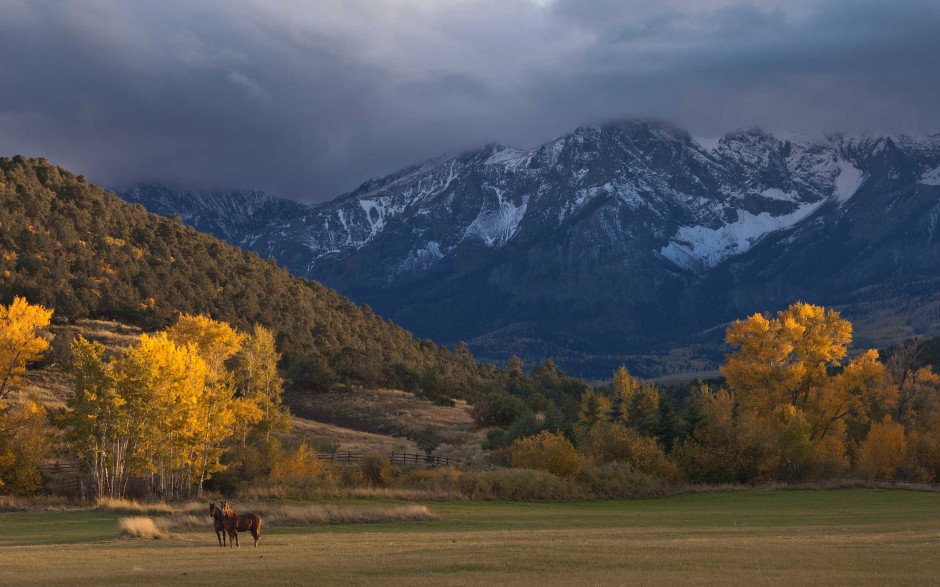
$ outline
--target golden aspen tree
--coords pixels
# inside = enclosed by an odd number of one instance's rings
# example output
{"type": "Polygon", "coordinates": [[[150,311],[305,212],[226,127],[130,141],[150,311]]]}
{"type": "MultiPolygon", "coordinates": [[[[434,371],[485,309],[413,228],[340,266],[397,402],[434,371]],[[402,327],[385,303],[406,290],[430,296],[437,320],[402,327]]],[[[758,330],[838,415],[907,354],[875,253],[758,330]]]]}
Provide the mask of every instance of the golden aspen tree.
{"type": "Polygon", "coordinates": [[[248,423],[255,419],[267,438],[271,430],[286,429],[289,425],[289,420],[283,406],[282,399],[284,382],[276,367],[281,357],[277,351],[272,333],[260,324],[256,324],[249,335],[245,338],[241,349],[236,356],[235,370],[236,386],[241,399],[249,404],[239,411],[250,411],[252,406],[261,412],[256,416],[242,416],[238,420],[244,424],[239,431],[242,443],[245,443],[248,431],[248,423]]]}
{"type": "Polygon", "coordinates": [[[28,364],[41,358],[50,344],[41,334],[49,325],[53,311],[42,306],[28,303],[25,298],[17,297],[7,306],[0,305],[0,491],[5,493],[22,494],[33,492],[41,486],[40,464],[50,445],[50,436],[44,407],[35,402],[21,398],[14,402],[9,401],[22,390],[28,364]]]}
{"type": "Polygon", "coordinates": [[[621,365],[614,374],[612,385],[612,402],[609,420],[613,422],[622,423],[627,422],[630,412],[630,407],[634,389],[634,382],[626,366],[621,365]]]}
{"type": "MultiPolygon", "coordinates": [[[[206,435],[205,405],[211,399],[206,390],[210,370],[194,344],[178,345],[164,333],[153,335],[142,335],[138,345],[128,350],[121,361],[118,383],[129,406],[128,412],[134,427],[132,433],[140,438],[136,456],[141,467],[150,472],[164,496],[180,497],[188,495],[193,485],[198,483],[205,468],[204,439],[206,435]]],[[[222,430],[231,422],[218,422],[222,430]]]]}
{"type": "Polygon", "coordinates": [[[41,335],[42,330],[48,327],[53,311],[42,306],[30,304],[23,297],[15,297],[12,303],[7,306],[0,305],[0,408],[2,408],[10,395],[21,387],[27,364],[40,359],[50,344],[41,335]]]}
{"type": "Polygon", "coordinates": [[[61,415],[60,422],[64,427],[69,444],[91,478],[93,492],[96,497],[118,498],[124,495],[127,480],[131,472],[128,461],[137,439],[131,436],[131,420],[127,412],[127,403],[118,390],[111,365],[105,363],[103,357],[105,348],[99,343],[89,341],[80,336],[72,342],[74,382],[74,392],[66,402],[68,410],[61,415]]]}
{"type": "Polygon", "coordinates": [[[738,349],[726,357],[726,363],[721,370],[742,409],[755,412],[766,417],[778,412],[781,406],[791,406],[804,414],[809,425],[811,440],[818,441],[837,432],[841,421],[850,416],[860,416],[872,396],[883,389],[884,368],[877,360],[877,351],[869,351],[852,360],[835,376],[828,371],[839,366],[851,341],[851,324],[834,311],[799,302],[769,319],[759,314],[734,323],[728,328],[726,341],[738,349]]]}
{"type": "Polygon", "coordinates": [[[167,336],[178,344],[191,345],[203,359],[208,369],[204,392],[207,396],[197,405],[201,447],[195,465],[198,469],[198,490],[201,495],[204,482],[213,473],[223,469],[220,461],[227,440],[237,432],[236,428],[251,426],[261,419],[263,411],[250,401],[236,397],[236,384],[234,374],[226,365],[241,349],[246,337],[226,323],[214,320],[206,316],[182,314],[175,325],[167,329],[167,336]]]}
{"type": "Polygon", "coordinates": [[[52,435],[48,425],[45,407],[34,401],[18,401],[3,413],[4,429],[0,436],[0,492],[15,495],[25,495],[39,490],[42,485],[40,466],[51,447],[52,435]]]}

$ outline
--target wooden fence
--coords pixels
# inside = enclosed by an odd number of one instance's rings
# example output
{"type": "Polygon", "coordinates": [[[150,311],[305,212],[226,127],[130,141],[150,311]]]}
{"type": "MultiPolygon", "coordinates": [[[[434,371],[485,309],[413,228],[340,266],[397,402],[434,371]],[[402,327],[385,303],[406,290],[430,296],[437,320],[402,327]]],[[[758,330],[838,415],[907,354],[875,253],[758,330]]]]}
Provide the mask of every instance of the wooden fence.
{"type": "MultiPolygon", "coordinates": [[[[65,461],[58,461],[44,463],[40,468],[47,490],[52,494],[84,498],[88,488],[82,486],[82,475],[77,463],[65,461]]],[[[458,458],[442,456],[429,456],[424,454],[394,453],[381,454],[393,465],[410,468],[431,468],[464,465],[465,461],[458,458]]],[[[318,458],[333,464],[359,464],[368,454],[347,452],[319,453],[318,458]]]]}
{"type": "Polygon", "coordinates": [[[83,492],[81,473],[77,464],[73,462],[63,462],[57,461],[43,464],[40,468],[46,487],[52,494],[76,497],[84,497],[83,492]]]}

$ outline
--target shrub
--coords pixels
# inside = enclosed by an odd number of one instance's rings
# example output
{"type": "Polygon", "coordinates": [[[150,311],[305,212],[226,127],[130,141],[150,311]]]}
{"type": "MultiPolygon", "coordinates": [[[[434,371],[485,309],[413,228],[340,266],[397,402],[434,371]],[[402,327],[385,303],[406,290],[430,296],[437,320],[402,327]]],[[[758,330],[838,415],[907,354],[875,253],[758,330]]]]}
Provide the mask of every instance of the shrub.
{"type": "Polygon", "coordinates": [[[577,484],[570,480],[560,478],[550,473],[536,470],[508,469],[498,469],[490,471],[469,471],[461,474],[459,480],[459,489],[461,494],[470,499],[499,499],[527,501],[532,500],[571,500],[581,498],[581,492],[577,484]]]}
{"type": "Polygon", "coordinates": [[[429,458],[434,451],[442,442],[442,440],[435,430],[430,427],[426,427],[418,436],[416,440],[416,444],[429,458]]]}
{"type": "Polygon", "coordinates": [[[318,458],[316,449],[308,446],[306,441],[302,441],[293,454],[286,455],[277,461],[271,469],[271,478],[276,481],[283,482],[311,481],[324,478],[330,470],[328,464],[318,458]]]}
{"type": "Polygon", "coordinates": [[[364,456],[360,463],[360,470],[363,476],[364,480],[374,487],[381,487],[387,485],[392,476],[392,470],[388,458],[378,454],[370,454],[364,456]]]}
{"type": "Polygon", "coordinates": [[[935,435],[914,431],[908,435],[907,444],[907,453],[898,476],[909,481],[921,483],[931,483],[936,481],[938,472],[940,472],[940,440],[935,435]]]}
{"type": "Polygon", "coordinates": [[[560,434],[544,431],[536,435],[515,441],[510,447],[511,462],[514,467],[539,470],[548,472],[565,479],[573,479],[581,472],[582,460],[576,449],[567,438],[560,434]]]}
{"type": "Polygon", "coordinates": [[[872,425],[866,438],[860,445],[857,452],[856,469],[861,477],[867,479],[893,479],[907,452],[907,446],[903,426],[891,421],[890,417],[886,417],[883,421],[872,425]]]}
{"type": "Polygon", "coordinates": [[[678,477],[678,471],[674,464],[668,461],[663,450],[654,438],[643,436],[633,429],[618,425],[608,425],[602,424],[593,427],[585,436],[580,445],[582,454],[597,464],[612,463],[620,463],[628,466],[632,469],[651,475],[672,479],[678,477]]]}
{"type": "Polygon", "coordinates": [[[502,392],[493,392],[487,394],[472,407],[471,415],[479,426],[509,426],[527,411],[527,407],[521,399],[502,392]]]}
{"type": "Polygon", "coordinates": [[[613,462],[608,464],[585,467],[577,480],[585,492],[589,493],[587,497],[613,499],[622,499],[627,498],[634,499],[658,497],[670,494],[674,487],[668,481],[635,470],[627,464],[613,462]]]}

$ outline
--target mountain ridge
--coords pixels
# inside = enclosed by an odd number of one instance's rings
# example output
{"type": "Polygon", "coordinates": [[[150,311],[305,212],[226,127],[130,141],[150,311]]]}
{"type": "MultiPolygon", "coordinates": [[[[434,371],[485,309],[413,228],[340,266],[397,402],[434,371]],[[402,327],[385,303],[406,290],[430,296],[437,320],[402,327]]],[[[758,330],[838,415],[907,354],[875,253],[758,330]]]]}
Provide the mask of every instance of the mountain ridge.
{"type": "MultiPolygon", "coordinates": [[[[798,298],[841,302],[825,283],[832,281],[847,300],[860,288],[887,288],[940,273],[933,229],[917,248],[900,232],[896,214],[912,229],[937,215],[932,199],[940,182],[940,137],[845,135],[776,137],[759,129],[730,132],[707,147],[673,124],[650,121],[623,121],[601,126],[585,126],[528,151],[492,144],[454,156],[437,158],[367,182],[332,201],[287,212],[227,239],[276,260],[296,274],[315,278],[440,342],[468,339],[476,354],[498,361],[515,352],[528,359],[556,358],[565,369],[591,377],[596,367],[580,369],[577,362],[605,354],[643,369],[636,357],[652,349],[678,346],[696,334],[749,311],[778,309],[798,298]],[[899,246],[919,263],[878,263],[885,279],[873,281],[861,268],[865,259],[845,246],[868,247],[865,234],[848,231],[854,240],[840,243],[833,237],[850,224],[864,224],[877,235],[878,209],[894,231],[880,247],[899,246]],[[834,267],[813,284],[784,260],[791,255],[813,264],[813,239],[830,243],[833,255],[854,259],[857,266],[834,267]],[[777,276],[762,270],[763,265],[781,268],[777,276]]],[[[846,308],[866,330],[863,310],[846,308]]],[[[907,333],[936,328],[932,318],[907,333]]],[[[136,200],[151,207],[147,191],[137,191],[136,200]]],[[[176,213],[190,213],[186,200],[178,200],[176,213]]],[[[216,208],[222,231],[224,208],[216,208]]],[[[873,303],[862,294],[858,304],[873,303]]]]}

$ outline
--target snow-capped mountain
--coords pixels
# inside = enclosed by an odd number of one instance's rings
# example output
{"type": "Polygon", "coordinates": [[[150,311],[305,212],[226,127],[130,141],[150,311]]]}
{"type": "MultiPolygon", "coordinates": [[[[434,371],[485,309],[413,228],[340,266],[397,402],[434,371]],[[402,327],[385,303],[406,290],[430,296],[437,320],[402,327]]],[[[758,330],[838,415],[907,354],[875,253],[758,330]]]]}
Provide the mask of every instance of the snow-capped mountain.
{"type": "MultiPolygon", "coordinates": [[[[798,297],[827,304],[857,304],[844,309],[862,322],[879,323],[884,312],[870,306],[894,290],[940,277],[940,247],[935,235],[940,202],[940,136],[906,137],[842,136],[778,138],[756,129],[727,134],[716,141],[698,141],[682,130],[663,123],[632,121],[579,129],[528,152],[495,144],[453,157],[442,157],[369,182],[331,202],[310,207],[252,192],[205,194],[175,191],[157,186],[140,186],[123,195],[160,213],[178,212],[185,222],[276,260],[298,275],[318,279],[415,331],[444,343],[466,338],[479,356],[498,360],[513,352],[532,358],[554,357],[571,371],[586,375],[600,374],[625,356],[672,343],[750,311],[774,309],[798,297]],[[827,260],[838,257],[845,264],[834,268],[827,260]],[[794,268],[787,260],[798,258],[802,265],[794,268]]],[[[910,331],[940,326],[940,316],[907,327],[910,331]]],[[[912,316],[940,300],[940,293],[908,313],[912,316]]]]}

